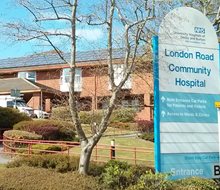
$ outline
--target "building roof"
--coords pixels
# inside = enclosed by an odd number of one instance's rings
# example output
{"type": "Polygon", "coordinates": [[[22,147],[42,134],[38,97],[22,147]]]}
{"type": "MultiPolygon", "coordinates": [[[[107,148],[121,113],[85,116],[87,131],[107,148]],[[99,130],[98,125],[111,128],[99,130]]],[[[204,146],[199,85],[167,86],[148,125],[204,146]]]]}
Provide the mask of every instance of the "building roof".
{"type": "Polygon", "coordinates": [[[41,84],[36,83],[23,78],[10,78],[6,79],[0,79],[0,94],[10,94],[12,88],[13,89],[19,89],[21,93],[36,92],[45,91],[43,92],[55,93],[55,90],[49,87],[45,86],[41,84]]]}
{"type": "MultiPolygon", "coordinates": [[[[55,53],[43,53],[41,54],[35,54],[30,56],[24,57],[15,58],[1,59],[0,62],[0,69],[18,68],[23,67],[43,66],[61,64],[65,64],[65,62],[55,53]]],[[[108,50],[105,49],[101,50],[97,50],[89,51],[77,52],[76,57],[76,61],[77,63],[84,62],[102,60],[106,60],[107,56],[107,51],[108,50]]],[[[113,59],[119,59],[124,57],[125,51],[125,50],[121,48],[122,49],[113,49],[113,59]]],[[[70,62],[70,53],[64,53],[63,55],[66,60],[70,62]]],[[[140,51],[144,53],[144,50],[140,51]]]]}

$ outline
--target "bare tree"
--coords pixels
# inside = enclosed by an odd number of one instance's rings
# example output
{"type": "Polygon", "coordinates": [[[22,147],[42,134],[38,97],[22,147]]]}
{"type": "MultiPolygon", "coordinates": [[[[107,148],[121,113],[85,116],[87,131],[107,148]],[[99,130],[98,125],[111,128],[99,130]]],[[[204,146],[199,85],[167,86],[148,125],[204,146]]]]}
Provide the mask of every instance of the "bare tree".
{"type": "Polygon", "coordinates": [[[147,0],[101,0],[99,5],[103,8],[104,12],[101,14],[90,14],[78,16],[78,0],[18,0],[19,5],[23,7],[32,15],[33,19],[32,23],[24,22],[7,23],[3,26],[10,30],[9,35],[13,37],[17,40],[25,41],[38,40],[48,43],[56,52],[64,63],[70,64],[70,76],[69,102],[72,119],[76,129],[78,136],[80,140],[81,150],[79,165],[79,173],[83,174],[87,174],[90,160],[93,149],[107,129],[109,119],[115,107],[115,103],[123,86],[126,82],[133,71],[143,50],[143,45],[149,40],[146,39],[147,23],[155,17],[155,2],[147,0]],[[103,115],[101,122],[97,127],[93,136],[87,137],[81,126],[77,101],[74,84],[76,63],[76,43],[77,39],[76,32],[77,22],[83,22],[85,21],[90,25],[101,25],[107,29],[107,43],[108,57],[107,55],[108,74],[111,87],[111,95],[108,106],[103,115]],[[124,50],[123,70],[121,79],[118,84],[114,79],[115,73],[113,63],[113,49],[118,42],[114,40],[114,24],[119,26],[122,30],[121,34],[120,43],[124,50]],[[67,60],[64,54],[56,45],[53,41],[55,37],[65,37],[70,44],[71,54],[71,60],[67,60]],[[63,30],[58,28],[56,23],[61,21],[69,26],[69,30],[63,30]],[[55,23],[53,30],[48,30],[47,24],[55,23]]]}
{"type": "Polygon", "coordinates": [[[179,1],[184,5],[188,6],[193,7],[199,10],[210,19],[210,20],[213,24],[213,25],[216,29],[217,34],[219,34],[220,32],[220,4],[219,0],[183,0],[179,1]]]}

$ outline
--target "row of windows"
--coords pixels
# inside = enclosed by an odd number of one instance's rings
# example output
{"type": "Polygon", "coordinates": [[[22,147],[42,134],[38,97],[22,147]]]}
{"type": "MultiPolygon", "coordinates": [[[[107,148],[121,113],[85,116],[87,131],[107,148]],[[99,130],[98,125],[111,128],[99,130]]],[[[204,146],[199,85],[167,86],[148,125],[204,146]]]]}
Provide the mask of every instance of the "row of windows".
{"type": "MultiPolygon", "coordinates": [[[[69,91],[70,73],[70,68],[65,68],[62,70],[61,79],[61,84],[60,89],[61,91],[65,92],[69,91]]],[[[114,81],[117,87],[117,85],[121,82],[123,75],[123,71],[124,69],[123,65],[119,65],[117,64],[118,65],[113,65],[114,73],[114,81]]],[[[76,91],[81,91],[82,89],[82,69],[80,68],[76,68],[75,73],[75,85],[76,91]]],[[[27,79],[35,82],[36,80],[36,72],[34,71],[30,71],[32,72],[18,72],[18,78],[25,78],[27,79]]],[[[124,85],[123,88],[126,89],[130,89],[131,87],[131,78],[128,78],[128,79],[124,85]]],[[[109,84],[109,89],[111,88],[109,84]]]]}
{"type": "Polygon", "coordinates": [[[36,72],[34,71],[30,72],[18,72],[18,78],[26,78],[27,79],[35,82],[36,80],[36,72]]]}

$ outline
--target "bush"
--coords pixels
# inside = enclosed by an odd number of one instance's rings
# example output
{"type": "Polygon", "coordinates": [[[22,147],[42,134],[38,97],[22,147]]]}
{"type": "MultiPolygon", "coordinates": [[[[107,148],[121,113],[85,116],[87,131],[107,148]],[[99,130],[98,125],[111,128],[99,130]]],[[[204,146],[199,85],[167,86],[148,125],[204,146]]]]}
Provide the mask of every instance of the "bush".
{"type": "Polygon", "coordinates": [[[127,123],[117,122],[113,122],[109,124],[109,127],[116,128],[123,130],[135,130],[136,128],[136,124],[134,123],[127,123]]]}
{"type": "Polygon", "coordinates": [[[101,176],[101,175],[103,172],[106,165],[106,163],[99,163],[91,161],[89,167],[89,173],[88,171],[89,175],[95,176],[93,177],[101,176]]]}
{"type": "Polygon", "coordinates": [[[32,121],[24,121],[20,122],[13,126],[14,129],[19,130],[23,130],[31,132],[35,132],[37,134],[42,135],[43,139],[48,140],[74,140],[75,138],[74,126],[71,123],[67,122],[63,122],[51,120],[36,120],[32,121]]]}
{"type": "MultiPolygon", "coordinates": [[[[19,140],[25,139],[28,140],[39,140],[43,138],[41,137],[43,136],[39,135],[25,131],[13,130],[8,130],[10,131],[5,131],[4,134],[5,137],[14,139],[19,140]]],[[[11,141],[13,142],[5,142],[5,144],[9,147],[5,147],[5,151],[17,151],[21,153],[27,152],[27,144],[25,143],[19,142],[15,142],[11,141]],[[17,149],[18,148],[20,149],[17,149]]]]}
{"type": "Polygon", "coordinates": [[[13,108],[6,108],[0,107],[0,128],[11,128],[12,130],[13,125],[21,121],[28,121],[33,120],[29,117],[24,113],[22,113],[17,110],[13,108]]]}
{"type": "Polygon", "coordinates": [[[138,136],[140,137],[140,138],[145,140],[148,141],[154,142],[154,133],[150,132],[152,133],[144,133],[138,136]]]}
{"type": "Polygon", "coordinates": [[[121,122],[125,123],[130,122],[134,122],[135,116],[136,116],[136,112],[135,109],[129,108],[125,108],[121,109],[118,109],[114,110],[110,119],[111,122],[121,122]]]}
{"type": "Polygon", "coordinates": [[[150,171],[146,171],[146,173],[140,176],[140,177],[135,185],[129,187],[128,189],[131,190],[155,190],[162,189],[160,190],[172,189],[172,182],[167,180],[168,175],[159,173],[155,174],[150,171]]]}
{"type": "Polygon", "coordinates": [[[55,172],[56,171],[51,171],[46,169],[40,168],[18,167],[20,168],[14,168],[2,169],[0,173],[0,190],[40,190],[38,189],[48,190],[100,190],[102,189],[96,178],[89,176],[79,175],[78,173],[74,173],[74,172],[64,174],[55,172]]]}
{"type": "Polygon", "coordinates": [[[54,151],[58,152],[67,150],[67,147],[65,146],[58,145],[42,144],[35,144],[37,145],[32,145],[32,151],[34,154],[41,153],[39,154],[44,153],[42,154],[49,153],[53,153],[49,151],[54,151]]]}
{"type": "Polygon", "coordinates": [[[75,171],[78,169],[79,159],[78,157],[70,157],[66,155],[62,155],[58,154],[54,155],[55,154],[47,154],[43,155],[33,155],[30,157],[18,157],[7,164],[7,167],[10,168],[25,166],[34,167],[38,167],[49,169],[53,169],[58,172],[62,172],[75,171]]]}
{"type": "Polygon", "coordinates": [[[124,189],[129,186],[135,184],[140,177],[148,168],[142,166],[138,166],[140,167],[130,165],[126,162],[111,160],[106,165],[104,169],[104,171],[102,175],[102,181],[106,188],[111,189],[124,189]]]}
{"type": "Polygon", "coordinates": [[[173,189],[176,190],[189,190],[193,189],[200,190],[215,190],[220,189],[220,187],[218,187],[218,185],[215,181],[211,179],[206,179],[197,177],[194,177],[190,178],[174,181],[173,185],[173,189]]]}
{"type": "MultiPolygon", "coordinates": [[[[120,109],[114,110],[110,119],[111,122],[133,122],[136,115],[135,109],[127,108],[125,109],[120,109]]],[[[100,122],[103,115],[103,110],[98,110],[100,111],[81,111],[79,114],[81,121],[81,123],[86,124],[91,124],[95,122],[98,124],[100,122]]],[[[56,107],[58,108],[53,108],[51,116],[51,119],[57,120],[68,121],[72,121],[71,118],[70,112],[68,107],[56,107]]]]}
{"type": "MultiPolygon", "coordinates": [[[[94,122],[99,123],[100,123],[103,111],[81,111],[79,114],[80,120],[81,118],[81,123],[86,124],[90,124],[94,122]]],[[[68,106],[66,107],[61,107],[53,108],[52,110],[51,119],[57,120],[68,121],[72,121],[70,111],[68,106]]]]}
{"type": "Polygon", "coordinates": [[[51,119],[56,120],[58,120],[70,122],[72,121],[71,116],[70,110],[68,106],[64,107],[57,107],[52,109],[51,118],[51,119]]]}
{"type": "Polygon", "coordinates": [[[138,131],[142,132],[146,132],[149,133],[154,131],[154,125],[153,121],[145,120],[139,120],[135,121],[137,122],[138,129],[137,127],[138,131]]]}
{"type": "Polygon", "coordinates": [[[113,190],[114,189],[123,189],[129,186],[130,180],[132,176],[132,173],[130,173],[130,166],[125,162],[113,161],[109,161],[111,162],[108,162],[104,170],[102,177],[103,182],[106,187],[113,190]]]}
{"type": "Polygon", "coordinates": [[[100,111],[81,111],[79,114],[81,121],[81,123],[86,124],[91,124],[95,122],[95,123],[99,124],[101,121],[101,119],[103,115],[103,111],[102,110],[100,111]]]}
{"type": "Polygon", "coordinates": [[[26,132],[28,131],[13,130],[9,130],[4,132],[4,136],[8,137],[9,138],[18,139],[19,141],[19,139],[34,140],[38,140],[42,139],[42,136],[34,133],[26,132]]]}

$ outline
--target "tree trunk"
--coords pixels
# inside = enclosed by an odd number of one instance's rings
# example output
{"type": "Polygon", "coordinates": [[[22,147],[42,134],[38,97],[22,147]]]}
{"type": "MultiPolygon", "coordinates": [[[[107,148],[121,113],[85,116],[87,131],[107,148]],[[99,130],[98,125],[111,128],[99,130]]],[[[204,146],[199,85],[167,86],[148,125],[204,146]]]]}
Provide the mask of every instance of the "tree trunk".
{"type": "Polygon", "coordinates": [[[81,142],[81,151],[79,163],[79,168],[78,170],[80,174],[86,175],[88,174],[90,159],[92,153],[93,147],[90,145],[89,145],[88,141],[87,143],[85,142],[81,142]]]}

